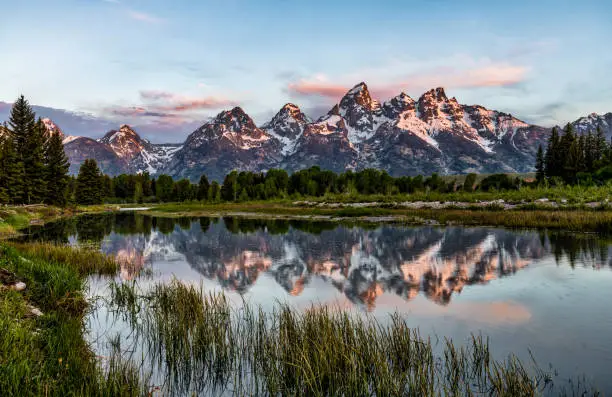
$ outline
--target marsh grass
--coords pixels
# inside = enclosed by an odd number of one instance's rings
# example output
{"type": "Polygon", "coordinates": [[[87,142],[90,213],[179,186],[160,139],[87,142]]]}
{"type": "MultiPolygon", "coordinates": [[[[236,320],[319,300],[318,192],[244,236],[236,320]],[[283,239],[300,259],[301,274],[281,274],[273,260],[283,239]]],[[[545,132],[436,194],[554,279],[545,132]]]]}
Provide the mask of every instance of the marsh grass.
{"type": "Polygon", "coordinates": [[[38,255],[25,254],[12,247],[0,246],[0,267],[12,272],[27,285],[26,291],[20,292],[0,288],[0,391],[2,396],[56,396],[79,395],[93,396],[128,395],[132,396],[145,394],[146,389],[133,366],[123,360],[119,354],[115,354],[106,368],[101,368],[83,335],[84,318],[88,304],[83,294],[84,279],[75,269],[75,265],[62,264],[52,260],[44,260],[38,255]],[[30,312],[32,307],[40,308],[44,314],[38,318],[30,312]]]}
{"type": "Polygon", "coordinates": [[[148,214],[159,217],[194,216],[222,216],[227,215],[251,218],[268,216],[283,219],[319,219],[353,223],[379,222],[379,217],[389,217],[388,221],[407,224],[429,224],[433,221],[445,225],[488,226],[503,227],[518,229],[543,229],[591,232],[606,234],[612,233],[612,211],[600,208],[588,209],[544,209],[536,205],[528,205],[525,209],[505,210],[498,205],[493,204],[485,207],[432,209],[409,209],[391,206],[348,208],[302,207],[289,204],[257,203],[246,203],[244,204],[224,204],[220,205],[190,204],[164,205],[147,212],[148,214]]]}
{"type": "MultiPolygon", "coordinates": [[[[118,313],[129,313],[136,341],[145,353],[142,365],[154,363],[157,372],[162,374],[164,394],[173,395],[197,394],[347,396],[457,396],[480,395],[509,396],[563,395],[564,391],[554,387],[551,376],[534,365],[526,368],[514,355],[500,361],[492,357],[487,339],[473,335],[467,344],[458,346],[449,340],[439,343],[423,337],[398,314],[391,316],[389,324],[383,324],[370,317],[364,317],[323,306],[300,312],[279,303],[271,313],[247,304],[235,310],[223,294],[205,294],[202,289],[176,282],[158,286],[139,296],[135,284],[114,286],[108,306],[118,313]]],[[[592,389],[580,384],[580,395],[598,395],[592,389]]],[[[579,390],[571,390],[568,395],[579,390]]]]}
{"type": "Polygon", "coordinates": [[[75,247],[45,242],[32,242],[26,243],[10,242],[9,244],[20,252],[24,257],[34,259],[40,259],[70,268],[82,276],[93,274],[108,275],[115,275],[118,269],[118,264],[112,256],[106,255],[96,250],[86,246],[75,247]]]}

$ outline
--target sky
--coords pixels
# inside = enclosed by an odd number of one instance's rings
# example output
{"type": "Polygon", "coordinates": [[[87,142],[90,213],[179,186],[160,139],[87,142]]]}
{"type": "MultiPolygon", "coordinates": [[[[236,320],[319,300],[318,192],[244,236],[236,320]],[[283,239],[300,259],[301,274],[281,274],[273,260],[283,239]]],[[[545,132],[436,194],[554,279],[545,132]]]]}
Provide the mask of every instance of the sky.
{"type": "Polygon", "coordinates": [[[460,102],[508,112],[523,120],[545,126],[562,124],[593,112],[606,113],[612,110],[612,1],[487,1],[421,0],[385,1],[311,0],[307,1],[265,0],[0,0],[0,102],[0,120],[16,97],[22,93],[33,104],[73,117],[78,123],[59,125],[67,133],[101,137],[108,125],[128,123],[139,127],[141,133],[156,142],[180,142],[196,127],[222,110],[239,105],[261,125],[289,101],[296,104],[312,117],[318,117],[338,102],[347,89],[364,80],[375,98],[384,101],[404,91],[415,99],[430,88],[441,86],[460,102]]]}

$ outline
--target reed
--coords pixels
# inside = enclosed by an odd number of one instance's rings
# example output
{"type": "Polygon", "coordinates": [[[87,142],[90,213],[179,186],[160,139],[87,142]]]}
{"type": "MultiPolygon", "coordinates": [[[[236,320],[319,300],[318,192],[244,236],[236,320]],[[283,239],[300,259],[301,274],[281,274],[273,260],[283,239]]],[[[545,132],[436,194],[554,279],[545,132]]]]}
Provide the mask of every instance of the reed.
{"type": "Polygon", "coordinates": [[[76,247],[45,242],[34,242],[24,243],[10,242],[9,244],[20,252],[22,256],[32,259],[39,259],[67,267],[75,271],[80,275],[84,276],[92,274],[109,275],[115,275],[119,266],[115,259],[111,256],[102,253],[97,250],[84,247],[76,247]]]}
{"type": "MultiPolygon", "coordinates": [[[[158,285],[142,295],[137,294],[135,285],[120,287],[107,304],[116,312],[140,310],[139,321],[133,322],[136,342],[145,353],[142,365],[153,365],[152,371],[162,373],[163,394],[175,395],[226,393],[234,395],[385,396],[491,395],[506,396],[568,395],[579,391],[555,389],[551,375],[535,366],[526,368],[514,355],[502,361],[493,359],[487,340],[481,336],[473,336],[467,345],[458,346],[448,339],[439,345],[408,326],[405,320],[398,314],[393,315],[387,324],[324,306],[299,312],[286,305],[277,304],[271,313],[246,304],[235,310],[223,294],[205,294],[202,289],[176,282],[165,285],[158,285]]],[[[596,391],[581,384],[580,395],[597,395],[596,391]]]]}
{"type": "Polygon", "coordinates": [[[109,365],[102,368],[83,336],[84,317],[87,309],[87,303],[83,294],[84,280],[74,267],[24,254],[12,247],[0,246],[0,267],[12,272],[27,285],[26,290],[21,292],[0,288],[0,389],[2,396],[64,396],[68,395],[101,396],[117,395],[122,396],[134,396],[146,394],[145,378],[141,378],[133,365],[123,359],[118,353],[113,355],[109,365]],[[32,313],[33,306],[42,310],[43,314],[40,318],[32,313]]]}

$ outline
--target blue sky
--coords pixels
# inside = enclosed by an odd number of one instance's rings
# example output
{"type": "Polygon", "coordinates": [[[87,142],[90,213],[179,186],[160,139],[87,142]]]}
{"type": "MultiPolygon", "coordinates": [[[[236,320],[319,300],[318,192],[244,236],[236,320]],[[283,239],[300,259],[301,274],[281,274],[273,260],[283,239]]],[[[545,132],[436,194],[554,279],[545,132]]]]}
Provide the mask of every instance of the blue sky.
{"type": "MultiPolygon", "coordinates": [[[[260,124],[268,120],[285,102],[295,102],[312,116],[318,116],[341,98],[343,92],[364,80],[378,99],[384,100],[403,91],[416,98],[429,88],[443,86],[462,103],[481,104],[489,108],[506,111],[527,121],[547,125],[566,122],[591,112],[612,112],[612,2],[608,1],[411,1],[279,1],[95,0],[0,0],[1,19],[0,30],[0,101],[11,102],[22,92],[33,104],[89,114],[106,121],[140,125],[153,140],[181,140],[196,125],[223,109],[239,104],[260,124]]],[[[89,135],[100,136],[104,131],[91,131],[89,135]]]]}

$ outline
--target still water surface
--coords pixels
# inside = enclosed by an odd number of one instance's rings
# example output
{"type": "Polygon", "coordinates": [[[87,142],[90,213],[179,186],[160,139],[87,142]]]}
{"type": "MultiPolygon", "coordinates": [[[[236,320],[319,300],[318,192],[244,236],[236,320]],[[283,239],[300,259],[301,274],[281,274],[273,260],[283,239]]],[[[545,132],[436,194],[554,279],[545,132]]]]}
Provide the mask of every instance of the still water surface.
{"type": "MultiPolygon", "coordinates": [[[[245,301],[271,310],[278,301],[304,310],[314,304],[324,304],[361,313],[368,313],[385,322],[391,313],[400,312],[411,326],[420,328],[421,334],[463,342],[473,333],[489,336],[494,356],[502,358],[513,352],[528,363],[531,352],[541,367],[552,365],[562,379],[584,375],[602,391],[612,392],[612,242],[594,235],[509,230],[492,228],[381,226],[362,227],[316,222],[267,220],[191,218],[173,219],[155,218],[140,214],[114,214],[101,216],[88,216],[55,223],[33,233],[32,238],[98,246],[104,252],[115,256],[123,263],[117,281],[135,280],[143,287],[175,279],[203,286],[206,291],[223,291],[238,306],[245,301]]],[[[100,304],[90,316],[90,338],[95,349],[103,356],[110,337],[123,331],[100,304]]],[[[105,295],[109,279],[91,278],[90,295],[105,295]]]]}

